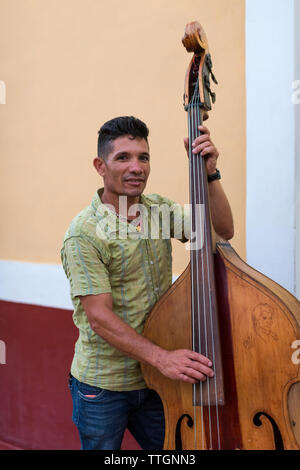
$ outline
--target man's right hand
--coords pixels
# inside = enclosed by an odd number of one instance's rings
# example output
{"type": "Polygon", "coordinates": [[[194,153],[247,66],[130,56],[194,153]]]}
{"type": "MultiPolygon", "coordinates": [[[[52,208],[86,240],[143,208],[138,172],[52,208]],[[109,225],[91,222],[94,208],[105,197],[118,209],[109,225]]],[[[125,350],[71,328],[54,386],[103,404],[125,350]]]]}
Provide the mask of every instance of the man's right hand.
{"type": "Polygon", "coordinates": [[[207,377],[213,377],[214,373],[211,367],[212,363],[208,358],[198,353],[184,349],[169,351],[161,349],[156,365],[157,369],[164,375],[174,380],[180,380],[194,384],[198,383],[200,381],[205,381],[207,377]]]}

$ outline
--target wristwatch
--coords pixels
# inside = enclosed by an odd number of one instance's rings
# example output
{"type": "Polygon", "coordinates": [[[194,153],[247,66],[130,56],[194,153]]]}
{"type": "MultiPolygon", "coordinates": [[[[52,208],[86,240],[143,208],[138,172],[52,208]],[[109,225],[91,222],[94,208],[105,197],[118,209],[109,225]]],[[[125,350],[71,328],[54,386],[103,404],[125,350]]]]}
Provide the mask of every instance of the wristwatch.
{"type": "Polygon", "coordinates": [[[221,179],[221,175],[219,170],[217,168],[215,172],[215,173],[208,175],[208,183],[213,182],[211,181],[219,180],[221,179]]]}

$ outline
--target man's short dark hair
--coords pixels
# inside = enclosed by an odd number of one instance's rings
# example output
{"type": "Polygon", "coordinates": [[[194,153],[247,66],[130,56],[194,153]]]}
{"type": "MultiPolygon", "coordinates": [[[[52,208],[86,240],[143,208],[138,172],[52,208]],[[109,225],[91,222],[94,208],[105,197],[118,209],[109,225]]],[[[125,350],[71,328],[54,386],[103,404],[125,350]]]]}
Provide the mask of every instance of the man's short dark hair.
{"type": "Polygon", "coordinates": [[[143,138],[148,144],[148,138],[149,132],[148,128],[144,122],[132,116],[124,116],[118,117],[106,122],[100,129],[98,133],[98,141],[97,152],[97,156],[105,159],[112,149],[112,142],[119,137],[127,135],[134,139],[135,138],[143,138]]]}

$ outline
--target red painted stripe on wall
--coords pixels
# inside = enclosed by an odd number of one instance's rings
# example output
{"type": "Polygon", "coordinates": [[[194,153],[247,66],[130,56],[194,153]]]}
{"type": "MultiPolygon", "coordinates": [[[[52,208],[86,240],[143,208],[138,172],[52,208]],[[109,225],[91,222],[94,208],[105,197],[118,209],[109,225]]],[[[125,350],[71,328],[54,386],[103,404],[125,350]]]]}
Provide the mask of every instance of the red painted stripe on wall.
{"type": "MultiPolygon", "coordinates": [[[[74,345],[78,335],[77,330],[72,321],[72,311],[68,310],[25,304],[4,301],[0,301],[0,339],[5,348],[5,362],[0,358],[0,391],[1,395],[0,406],[0,441],[17,448],[42,450],[80,449],[80,443],[77,430],[71,419],[72,411],[72,403],[68,387],[68,376],[74,349],[74,345]]],[[[127,431],[121,448],[133,450],[140,448],[131,435],[127,431]]]]}

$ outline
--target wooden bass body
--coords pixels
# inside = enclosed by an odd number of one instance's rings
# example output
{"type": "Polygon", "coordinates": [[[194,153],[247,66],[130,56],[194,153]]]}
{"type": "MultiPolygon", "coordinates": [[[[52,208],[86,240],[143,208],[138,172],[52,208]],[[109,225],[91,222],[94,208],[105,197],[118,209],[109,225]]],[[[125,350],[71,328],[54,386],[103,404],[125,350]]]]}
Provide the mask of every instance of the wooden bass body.
{"type": "MultiPolygon", "coordinates": [[[[215,403],[193,404],[193,385],[183,382],[172,381],[147,364],[141,366],[148,387],[156,390],[163,402],[166,426],[164,448],[181,450],[222,449],[278,449],[300,449],[300,383],[299,358],[294,349],[300,339],[300,302],[283,288],[242,261],[229,243],[217,243],[214,262],[224,386],[224,404],[215,403]]],[[[153,342],[168,350],[181,349],[192,349],[191,279],[190,265],[154,307],[147,320],[143,334],[153,342]]],[[[207,379],[203,387],[213,386],[213,379],[207,379]]]]}

